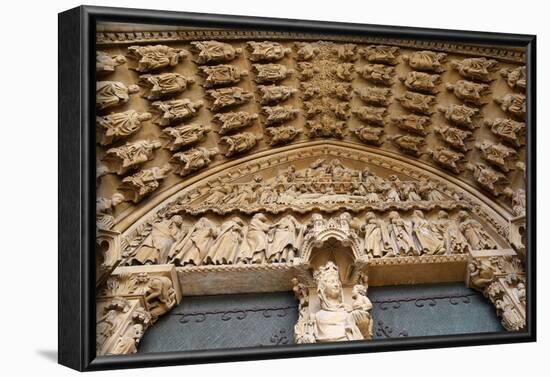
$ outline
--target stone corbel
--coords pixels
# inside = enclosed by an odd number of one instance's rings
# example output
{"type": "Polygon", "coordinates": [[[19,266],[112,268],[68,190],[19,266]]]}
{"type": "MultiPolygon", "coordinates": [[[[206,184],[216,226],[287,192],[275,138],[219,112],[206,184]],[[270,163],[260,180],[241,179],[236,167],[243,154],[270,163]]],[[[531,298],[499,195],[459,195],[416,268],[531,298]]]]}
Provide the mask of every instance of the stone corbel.
{"type": "Polygon", "coordinates": [[[97,322],[96,349],[98,355],[121,354],[128,354],[137,352],[137,347],[146,329],[155,323],[159,317],[166,313],[181,302],[182,295],[174,265],[153,265],[151,266],[141,266],[119,267],[115,269],[99,291],[97,299],[97,322]]]}
{"type": "Polygon", "coordinates": [[[468,267],[468,273],[466,278],[468,286],[483,293],[495,307],[498,315],[504,328],[509,331],[519,331],[525,329],[526,323],[526,290],[525,273],[521,261],[516,252],[512,249],[502,249],[498,250],[479,250],[471,252],[468,267]]]}

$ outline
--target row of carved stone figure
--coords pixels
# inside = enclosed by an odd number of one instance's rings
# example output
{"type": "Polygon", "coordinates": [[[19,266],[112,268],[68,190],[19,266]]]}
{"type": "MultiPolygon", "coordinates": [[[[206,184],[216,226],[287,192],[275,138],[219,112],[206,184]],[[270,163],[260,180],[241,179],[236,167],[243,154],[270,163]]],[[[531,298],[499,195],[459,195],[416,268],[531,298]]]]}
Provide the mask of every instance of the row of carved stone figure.
{"type": "Polygon", "coordinates": [[[255,214],[247,225],[238,217],[231,218],[218,226],[212,221],[205,217],[201,218],[191,227],[182,227],[182,218],[177,215],[169,219],[154,224],[151,233],[144,241],[142,245],[132,257],[128,260],[126,264],[146,264],[173,263],[177,265],[214,265],[240,263],[278,263],[291,262],[296,257],[303,238],[304,228],[292,215],[286,215],[275,223],[269,223],[268,219],[262,214],[255,214]]]}

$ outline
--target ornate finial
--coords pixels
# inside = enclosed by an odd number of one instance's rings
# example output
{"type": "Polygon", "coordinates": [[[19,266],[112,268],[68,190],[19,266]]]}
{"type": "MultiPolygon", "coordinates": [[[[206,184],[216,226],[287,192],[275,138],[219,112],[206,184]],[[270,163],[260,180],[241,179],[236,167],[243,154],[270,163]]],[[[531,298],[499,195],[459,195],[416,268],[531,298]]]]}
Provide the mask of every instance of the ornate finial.
{"type": "Polygon", "coordinates": [[[320,281],[325,281],[328,277],[334,277],[339,278],[338,267],[331,261],[329,261],[323,266],[318,269],[313,275],[313,276],[316,281],[318,285],[320,281]]]}

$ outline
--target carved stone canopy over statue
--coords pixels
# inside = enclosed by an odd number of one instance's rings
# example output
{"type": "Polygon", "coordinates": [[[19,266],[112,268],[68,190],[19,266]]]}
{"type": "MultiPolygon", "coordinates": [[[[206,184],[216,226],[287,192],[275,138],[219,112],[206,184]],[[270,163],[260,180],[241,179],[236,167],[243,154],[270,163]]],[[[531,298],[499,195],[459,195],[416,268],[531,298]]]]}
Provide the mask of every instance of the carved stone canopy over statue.
{"type": "Polygon", "coordinates": [[[205,77],[203,85],[206,88],[212,88],[231,85],[237,84],[243,78],[248,75],[248,71],[244,70],[240,70],[235,66],[224,64],[219,65],[211,66],[205,66],[199,67],[200,74],[205,77]]]}
{"type": "Polygon", "coordinates": [[[364,57],[368,62],[373,63],[396,65],[398,64],[399,48],[395,46],[375,45],[371,45],[364,48],[359,50],[359,51],[364,57]]]}
{"type": "Polygon", "coordinates": [[[162,130],[167,136],[170,140],[170,144],[169,148],[172,152],[188,146],[195,144],[205,139],[207,135],[211,130],[210,127],[206,126],[202,124],[194,123],[183,125],[173,127],[167,127],[162,130]]]}
{"type": "Polygon", "coordinates": [[[219,152],[217,148],[208,149],[206,148],[193,148],[187,151],[176,153],[173,155],[170,161],[174,169],[174,173],[183,177],[191,173],[206,167],[211,163],[212,158],[218,154],[219,152]]]}
{"type": "Polygon", "coordinates": [[[168,165],[161,167],[155,167],[148,169],[142,170],[130,176],[124,178],[119,188],[127,200],[137,203],[154,191],[160,186],[160,182],[167,176],[171,169],[168,165]]]}
{"type": "Polygon", "coordinates": [[[161,116],[157,123],[161,126],[166,126],[172,124],[178,123],[182,121],[196,116],[199,110],[205,103],[201,100],[194,102],[186,98],[182,99],[163,101],[157,101],[150,104],[161,113],[161,116]]]}
{"type": "Polygon", "coordinates": [[[96,123],[98,135],[97,139],[100,145],[105,146],[135,134],[142,127],[142,123],[152,118],[151,114],[147,112],[138,112],[134,110],[129,110],[124,112],[112,113],[108,115],[96,117],[96,123]]]}
{"type": "Polygon", "coordinates": [[[194,60],[197,64],[210,64],[230,62],[238,56],[242,54],[242,48],[234,48],[231,44],[215,41],[200,41],[196,42],[191,42],[192,50],[197,54],[194,60]]]}
{"type": "Polygon", "coordinates": [[[139,141],[127,143],[121,146],[107,150],[106,154],[102,159],[105,163],[111,172],[115,172],[119,175],[123,175],[130,170],[136,168],[142,164],[153,159],[155,150],[161,147],[160,141],[156,140],[139,140],[139,141]]]}
{"type": "Polygon", "coordinates": [[[257,118],[258,120],[258,114],[253,114],[242,111],[237,112],[228,112],[214,115],[213,121],[221,125],[220,129],[217,132],[221,135],[225,135],[248,127],[252,125],[257,118]]]}
{"type": "Polygon", "coordinates": [[[98,81],[96,84],[96,106],[98,110],[102,110],[124,104],[128,102],[130,98],[129,94],[134,94],[139,92],[139,87],[136,85],[132,85],[126,86],[123,82],[107,81],[98,81]]]}
{"type": "Polygon", "coordinates": [[[464,80],[459,80],[453,84],[448,82],[446,85],[446,89],[453,92],[457,98],[461,99],[465,102],[476,106],[480,106],[485,104],[483,97],[490,93],[489,85],[485,84],[475,83],[470,81],[464,80]]]}
{"type": "Polygon", "coordinates": [[[220,139],[220,142],[226,145],[227,147],[225,154],[226,157],[231,157],[248,151],[255,147],[258,141],[262,139],[262,135],[256,135],[250,132],[244,132],[229,136],[225,136],[220,139]]]}
{"type": "Polygon", "coordinates": [[[275,61],[284,58],[287,54],[291,53],[291,49],[283,47],[280,43],[268,41],[262,42],[248,42],[247,46],[250,52],[248,58],[252,61],[256,62],[269,61],[275,61]]]}
{"type": "Polygon", "coordinates": [[[510,144],[516,147],[519,147],[525,144],[524,138],[526,131],[526,123],[514,121],[513,119],[498,118],[496,119],[486,119],[484,122],[485,125],[490,128],[491,132],[501,139],[501,140],[510,144]]]}
{"type": "Polygon", "coordinates": [[[96,51],[96,74],[106,74],[114,72],[117,66],[124,64],[127,60],[121,55],[110,55],[101,51],[96,51]]]}
{"type": "Polygon", "coordinates": [[[207,96],[211,98],[212,102],[210,109],[215,112],[231,107],[241,105],[248,102],[253,98],[253,94],[239,87],[227,87],[229,88],[213,89],[206,92],[207,96]]]}
{"type": "Polygon", "coordinates": [[[194,78],[190,77],[186,77],[177,73],[161,73],[163,74],[153,75],[149,74],[141,75],[139,81],[139,85],[145,89],[142,95],[145,98],[149,100],[155,100],[173,96],[186,90],[189,85],[195,82],[194,78]]]}
{"type": "Polygon", "coordinates": [[[188,56],[188,52],[183,49],[177,49],[162,45],[156,45],[152,46],[132,46],[128,48],[128,56],[132,59],[137,60],[137,65],[134,69],[138,72],[144,73],[146,72],[155,71],[166,67],[175,66],[182,60],[188,56]]]}
{"type": "Polygon", "coordinates": [[[448,54],[442,53],[438,53],[431,51],[418,51],[407,55],[403,55],[402,58],[412,68],[416,70],[423,71],[427,71],[440,72],[444,71],[443,64],[446,60],[448,54]]]}
{"type": "Polygon", "coordinates": [[[480,81],[487,82],[491,81],[490,73],[498,69],[498,63],[496,60],[483,58],[469,58],[461,60],[454,60],[451,62],[451,66],[458,71],[461,76],[467,79],[476,80],[480,81]]]}
{"type": "Polygon", "coordinates": [[[387,66],[380,64],[368,64],[357,70],[365,80],[378,84],[389,86],[393,85],[393,78],[395,75],[395,68],[387,66]]]}

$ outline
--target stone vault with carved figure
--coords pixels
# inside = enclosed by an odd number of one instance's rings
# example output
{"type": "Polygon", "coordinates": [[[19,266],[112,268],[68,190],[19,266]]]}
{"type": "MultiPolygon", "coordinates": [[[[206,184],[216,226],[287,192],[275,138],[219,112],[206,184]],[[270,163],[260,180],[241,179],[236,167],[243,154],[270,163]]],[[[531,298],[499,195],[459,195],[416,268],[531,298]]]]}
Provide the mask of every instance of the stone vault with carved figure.
{"type": "Polygon", "coordinates": [[[97,327],[96,348],[99,355],[349,341],[375,341],[386,338],[525,330],[526,323],[525,220],[526,75],[523,49],[375,37],[187,28],[106,23],[97,26],[97,122],[97,243],[96,253],[97,327]]]}

